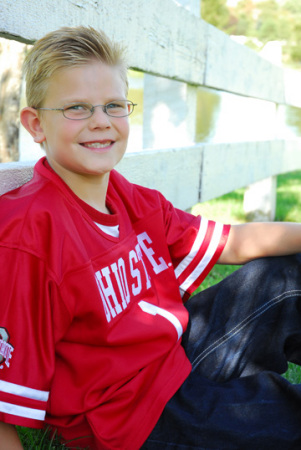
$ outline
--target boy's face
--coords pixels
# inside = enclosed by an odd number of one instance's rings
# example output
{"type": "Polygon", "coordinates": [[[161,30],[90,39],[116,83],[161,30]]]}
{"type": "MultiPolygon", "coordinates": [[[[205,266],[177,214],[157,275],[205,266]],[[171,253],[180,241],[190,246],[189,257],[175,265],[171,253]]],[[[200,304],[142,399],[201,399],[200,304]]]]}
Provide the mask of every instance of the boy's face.
{"type": "MultiPolygon", "coordinates": [[[[72,120],[65,118],[61,111],[40,111],[40,123],[42,130],[42,137],[39,142],[44,142],[46,154],[50,164],[57,173],[68,183],[69,178],[79,176],[83,182],[83,177],[106,176],[122,158],[126,149],[129,131],[128,117],[117,118],[109,116],[99,107],[94,109],[94,114],[89,118],[81,120],[72,120]]],[[[121,78],[119,69],[97,61],[92,61],[86,65],[63,69],[56,72],[50,79],[45,99],[42,106],[49,108],[61,108],[65,105],[77,102],[84,102],[93,105],[104,105],[113,100],[126,99],[124,83],[121,78]]]]}

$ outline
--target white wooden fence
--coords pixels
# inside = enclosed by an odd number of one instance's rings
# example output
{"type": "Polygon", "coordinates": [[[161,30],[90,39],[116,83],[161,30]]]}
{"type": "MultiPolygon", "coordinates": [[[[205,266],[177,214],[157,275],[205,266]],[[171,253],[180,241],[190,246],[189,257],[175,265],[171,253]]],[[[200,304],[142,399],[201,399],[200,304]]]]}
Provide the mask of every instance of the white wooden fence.
{"type": "MultiPolygon", "coordinates": [[[[113,39],[123,42],[128,48],[128,54],[131,67],[150,74],[158,75],[187,83],[187,107],[192,131],[196,115],[195,99],[198,85],[237,94],[301,108],[301,91],[292,90],[290,80],[292,76],[301,83],[301,75],[275,66],[251,50],[235,42],[223,33],[190,12],[173,0],[113,0],[0,0],[0,36],[30,44],[48,32],[63,26],[89,25],[102,29],[113,39]]],[[[155,149],[127,154],[117,168],[132,181],[161,190],[176,206],[187,209],[198,202],[210,199],[265,178],[301,168],[301,140],[272,140],[264,141],[189,145],[181,148],[155,149]]],[[[0,193],[19,185],[31,177],[32,163],[9,163],[0,165],[0,193]]]]}

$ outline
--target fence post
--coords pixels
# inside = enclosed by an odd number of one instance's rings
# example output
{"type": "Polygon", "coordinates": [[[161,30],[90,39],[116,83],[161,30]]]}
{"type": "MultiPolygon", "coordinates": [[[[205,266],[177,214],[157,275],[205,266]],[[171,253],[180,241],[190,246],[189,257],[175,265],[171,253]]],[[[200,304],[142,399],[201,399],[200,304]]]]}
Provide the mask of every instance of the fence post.
{"type": "MultiPolygon", "coordinates": [[[[247,187],[245,192],[243,205],[246,217],[248,221],[274,221],[276,213],[277,192],[277,176],[272,176],[257,182],[247,187]]],[[[261,52],[261,56],[273,63],[280,66],[282,59],[282,52],[280,43],[273,42],[266,45],[261,52]]],[[[277,138],[277,134],[276,123],[275,124],[275,138],[277,138]]]]}
{"type": "Polygon", "coordinates": [[[258,221],[262,222],[267,221],[272,221],[275,219],[276,209],[276,197],[277,177],[273,176],[264,179],[249,186],[247,188],[245,192],[243,205],[245,214],[248,221],[258,221]]]}

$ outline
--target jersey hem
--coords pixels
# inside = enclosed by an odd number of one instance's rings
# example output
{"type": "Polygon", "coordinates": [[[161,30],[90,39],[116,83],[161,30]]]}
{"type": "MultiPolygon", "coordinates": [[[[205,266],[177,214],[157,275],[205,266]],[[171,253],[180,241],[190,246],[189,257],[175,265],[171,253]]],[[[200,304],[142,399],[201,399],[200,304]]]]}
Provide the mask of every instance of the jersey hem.
{"type": "Polygon", "coordinates": [[[24,427],[37,429],[41,429],[45,427],[45,422],[32,419],[30,419],[23,417],[16,416],[4,413],[0,413],[0,422],[1,422],[12,425],[24,427]]]}
{"type": "Polygon", "coordinates": [[[162,392],[158,395],[159,399],[155,404],[153,408],[149,409],[148,412],[149,417],[155,416],[145,429],[142,428],[140,433],[136,433],[131,439],[131,443],[130,446],[124,447],[124,450],[139,450],[146,441],[149,436],[156,425],[159,419],[162,414],[165,407],[168,402],[176,393],[180,388],[191,372],[191,366],[189,362],[189,366],[186,364],[188,360],[184,362],[183,375],[179,381],[176,390],[173,385],[166,394],[166,390],[162,392]],[[152,412],[153,409],[155,409],[154,414],[152,412]]]}

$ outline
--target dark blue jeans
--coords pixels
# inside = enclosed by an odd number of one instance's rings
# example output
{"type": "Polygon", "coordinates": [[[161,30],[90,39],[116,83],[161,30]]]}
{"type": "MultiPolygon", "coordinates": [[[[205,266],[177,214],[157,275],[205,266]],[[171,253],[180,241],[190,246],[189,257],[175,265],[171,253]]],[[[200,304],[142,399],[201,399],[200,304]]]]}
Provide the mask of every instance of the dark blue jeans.
{"type": "Polygon", "coordinates": [[[301,449],[301,385],[292,385],[281,376],[287,369],[287,360],[301,365],[301,254],[290,257],[260,259],[247,264],[218,284],[191,298],[186,304],[190,314],[189,327],[183,338],[183,345],[192,364],[192,373],[167,405],[155,428],[142,448],[146,450],[160,449],[175,450],[202,449],[276,450],[301,449]]]}

